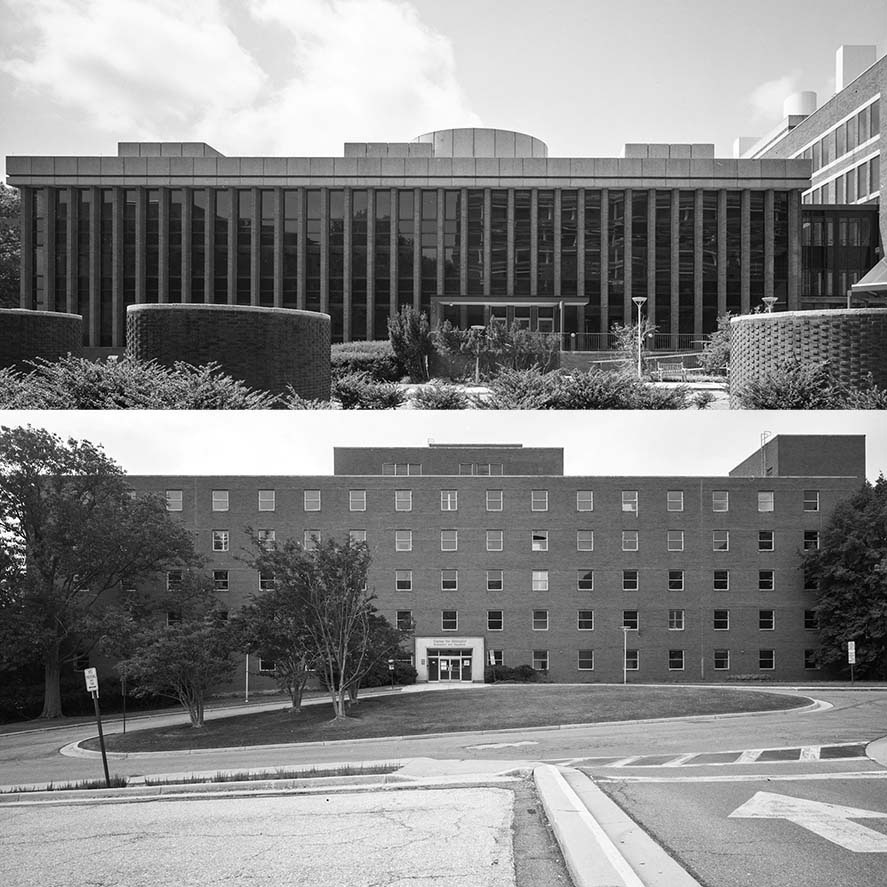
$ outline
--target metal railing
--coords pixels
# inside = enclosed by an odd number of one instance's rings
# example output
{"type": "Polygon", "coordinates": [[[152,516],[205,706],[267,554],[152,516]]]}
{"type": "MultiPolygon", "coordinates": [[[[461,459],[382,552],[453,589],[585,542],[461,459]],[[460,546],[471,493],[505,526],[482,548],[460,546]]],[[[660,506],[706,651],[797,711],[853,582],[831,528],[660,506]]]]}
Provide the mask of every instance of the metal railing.
{"type": "MultiPolygon", "coordinates": [[[[575,351],[598,352],[615,350],[619,347],[617,337],[611,333],[562,333],[561,338],[561,348],[565,351],[575,351]]],[[[683,351],[688,352],[697,352],[703,350],[704,339],[693,334],[677,334],[657,333],[647,340],[646,346],[648,350],[656,352],[664,351],[675,352],[683,351]]]]}

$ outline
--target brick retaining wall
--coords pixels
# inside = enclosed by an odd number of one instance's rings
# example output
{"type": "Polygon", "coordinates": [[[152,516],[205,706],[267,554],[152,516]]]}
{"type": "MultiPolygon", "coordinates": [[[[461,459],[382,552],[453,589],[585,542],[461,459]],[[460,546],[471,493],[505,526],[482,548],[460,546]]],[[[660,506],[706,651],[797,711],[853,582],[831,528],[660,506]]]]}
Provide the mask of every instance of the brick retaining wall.
{"type": "Polygon", "coordinates": [[[31,369],[25,361],[41,358],[52,361],[69,355],[82,356],[82,317],[76,314],[20,309],[1,309],[0,314],[0,367],[15,367],[25,370],[31,369]]]}

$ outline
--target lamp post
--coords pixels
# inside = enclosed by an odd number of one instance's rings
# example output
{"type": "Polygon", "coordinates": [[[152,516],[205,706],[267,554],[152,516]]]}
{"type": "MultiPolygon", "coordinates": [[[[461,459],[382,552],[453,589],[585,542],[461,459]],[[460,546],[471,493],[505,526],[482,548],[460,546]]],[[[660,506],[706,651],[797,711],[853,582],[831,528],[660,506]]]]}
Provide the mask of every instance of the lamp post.
{"type": "Polygon", "coordinates": [[[765,305],[765,313],[772,313],[774,305],[778,301],[777,297],[773,296],[765,296],[762,300],[765,305]]]}
{"type": "Polygon", "coordinates": [[[647,302],[647,297],[636,296],[631,299],[636,306],[638,311],[637,332],[637,347],[638,351],[637,360],[637,371],[638,379],[640,379],[642,374],[642,341],[643,341],[641,320],[642,306],[647,302]]]}

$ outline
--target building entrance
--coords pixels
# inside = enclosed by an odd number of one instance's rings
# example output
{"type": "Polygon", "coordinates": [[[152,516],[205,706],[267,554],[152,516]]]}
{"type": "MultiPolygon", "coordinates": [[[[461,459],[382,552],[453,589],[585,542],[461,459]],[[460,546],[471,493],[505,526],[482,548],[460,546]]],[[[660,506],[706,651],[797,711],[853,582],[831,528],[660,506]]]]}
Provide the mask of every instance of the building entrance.
{"type": "Polygon", "coordinates": [[[428,682],[470,682],[472,678],[472,649],[431,649],[427,650],[428,666],[428,682]]]}

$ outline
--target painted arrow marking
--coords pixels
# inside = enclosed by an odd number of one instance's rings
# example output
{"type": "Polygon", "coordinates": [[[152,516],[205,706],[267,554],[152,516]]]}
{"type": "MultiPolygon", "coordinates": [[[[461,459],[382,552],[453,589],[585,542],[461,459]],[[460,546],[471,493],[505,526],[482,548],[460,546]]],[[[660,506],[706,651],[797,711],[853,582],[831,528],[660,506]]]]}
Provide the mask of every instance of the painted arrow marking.
{"type": "Polygon", "coordinates": [[[539,742],[531,741],[517,741],[519,742],[507,743],[494,743],[466,746],[465,749],[495,749],[533,745],[537,745],[539,742]]]}
{"type": "Polygon", "coordinates": [[[865,853],[887,852],[887,835],[850,820],[870,818],[887,819],[887,813],[821,802],[766,792],[757,792],[753,797],[730,814],[728,818],[757,818],[786,819],[852,852],[865,853]]]}

